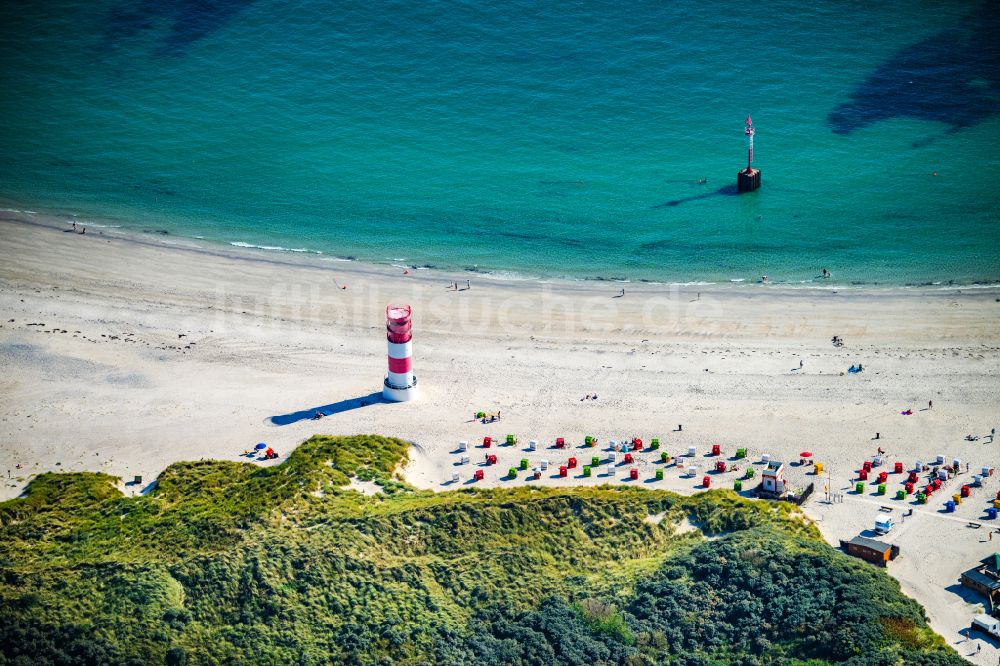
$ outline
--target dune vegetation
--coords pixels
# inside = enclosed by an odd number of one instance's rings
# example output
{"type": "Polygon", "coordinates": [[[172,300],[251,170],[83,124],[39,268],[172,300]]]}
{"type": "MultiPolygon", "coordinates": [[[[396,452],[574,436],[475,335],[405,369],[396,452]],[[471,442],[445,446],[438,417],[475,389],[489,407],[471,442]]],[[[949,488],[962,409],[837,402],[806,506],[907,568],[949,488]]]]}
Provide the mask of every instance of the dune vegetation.
{"type": "Polygon", "coordinates": [[[45,474],[34,479],[23,497],[0,504],[0,664],[723,664],[964,664],[963,660],[927,627],[925,613],[884,571],[830,549],[795,506],[745,500],[728,491],[710,491],[691,497],[629,487],[477,490],[473,485],[442,493],[413,490],[394,475],[407,456],[408,443],[377,436],[332,437],[315,436],[278,466],[209,461],[172,464],[146,496],[124,497],[115,478],[95,473],[45,474]],[[351,478],[374,481],[385,491],[368,497],[347,487],[351,478]]]}

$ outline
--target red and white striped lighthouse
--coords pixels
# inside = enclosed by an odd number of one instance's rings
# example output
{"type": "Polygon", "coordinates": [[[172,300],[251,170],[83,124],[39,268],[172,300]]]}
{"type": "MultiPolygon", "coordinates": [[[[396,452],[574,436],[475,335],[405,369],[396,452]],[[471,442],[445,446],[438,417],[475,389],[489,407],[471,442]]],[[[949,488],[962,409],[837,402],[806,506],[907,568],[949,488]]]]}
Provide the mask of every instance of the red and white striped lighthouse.
{"type": "Polygon", "coordinates": [[[389,305],[386,309],[386,320],[388,363],[388,372],[384,381],[383,396],[386,400],[397,402],[413,400],[417,397],[416,379],[412,370],[412,333],[411,310],[410,305],[389,305]]]}

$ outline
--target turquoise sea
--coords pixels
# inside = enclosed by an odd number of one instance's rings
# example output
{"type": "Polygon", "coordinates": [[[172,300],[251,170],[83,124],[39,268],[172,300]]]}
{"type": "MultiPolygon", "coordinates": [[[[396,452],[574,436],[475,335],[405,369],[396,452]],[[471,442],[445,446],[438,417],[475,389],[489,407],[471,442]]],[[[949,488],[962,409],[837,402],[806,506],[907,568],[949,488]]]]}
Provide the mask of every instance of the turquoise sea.
{"type": "Polygon", "coordinates": [[[775,282],[810,283],[827,267],[839,284],[996,283],[1000,277],[1000,3],[832,1],[690,2],[441,2],[212,0],[51,2],[3,3],[0,18],[0,203],[148,231],[372,261],[484,271],[499,276],[546,276],[687,282],[753,281],[765,273],[775,282]],[[747,162],[743,120],[750,114],[757,128],[754,164],[763,171],[762,190],[736,196],[735,174],[747,162]]]}

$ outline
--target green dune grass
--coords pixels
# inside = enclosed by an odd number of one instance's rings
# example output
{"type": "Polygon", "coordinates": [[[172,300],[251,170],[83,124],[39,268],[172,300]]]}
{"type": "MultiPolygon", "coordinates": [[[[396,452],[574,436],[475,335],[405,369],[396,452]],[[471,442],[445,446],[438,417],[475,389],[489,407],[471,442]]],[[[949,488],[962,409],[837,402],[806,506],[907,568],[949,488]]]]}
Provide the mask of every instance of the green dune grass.
{"type": "Polygon", "coordinates": [[[393,475],[408,453],[406,442],[377,436],[316,437],[299,447],[284,464],[268,468],[229,462],[178,463],[165,470],[148,496],[125,498],[113,478],[99,474],[45,474],[32,481],[24,497],[0,505],[0,664],[724,664],[963,664],[961,658],[927,627],[925,614],[883,571],[830,549],[795,506],[745,500],[725,490],[685,497],[661,491],[622,487],[416,491],[393,475]],[[352,477],[375,481],[386,490],[373,498],[345,488],[352,477]],[[700,530],[677,530],[685,517],[700,530]],[[647,518],[664,513],[661,523],[647,518]]]}

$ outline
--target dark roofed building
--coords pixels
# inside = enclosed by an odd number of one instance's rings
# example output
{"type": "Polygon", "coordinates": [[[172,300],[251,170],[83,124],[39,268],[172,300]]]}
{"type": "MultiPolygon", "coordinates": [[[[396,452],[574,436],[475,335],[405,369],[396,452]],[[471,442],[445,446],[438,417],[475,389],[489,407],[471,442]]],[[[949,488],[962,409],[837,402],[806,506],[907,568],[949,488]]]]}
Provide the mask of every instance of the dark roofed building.
{"type": "Polygon", "coordinates": [[[849,541],[840,541],[841,547],[849,554],[884,567],[888,562],[898,556],[899,548],[890,544],[860,536],[858,536],[849,541]]]}
{"type": "Polygon", "coordinates": [[[991,611],[996,608],[997,601],[1000,600],[1000,553],[989,556],[980,561],[980,565],[962,573],[960,580],[963,586],[976,591],[987,598],[991,611]]]}

